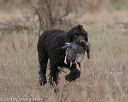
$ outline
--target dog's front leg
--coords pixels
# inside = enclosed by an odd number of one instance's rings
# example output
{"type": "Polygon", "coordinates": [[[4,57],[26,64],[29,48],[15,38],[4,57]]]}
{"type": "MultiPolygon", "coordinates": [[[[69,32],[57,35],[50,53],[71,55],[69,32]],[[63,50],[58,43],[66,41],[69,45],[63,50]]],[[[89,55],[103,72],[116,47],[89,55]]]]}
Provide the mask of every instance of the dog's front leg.
{"type": "Polygon", "coordinates": [[[80,77],[81,73],[80,68],[80,63],[76,63],[72,64],[72,65],[70,69],[71,72],[67,75],[66,74],[65,79],[71,82],[71,81],[75,81],[76,79],[80,77]]]}

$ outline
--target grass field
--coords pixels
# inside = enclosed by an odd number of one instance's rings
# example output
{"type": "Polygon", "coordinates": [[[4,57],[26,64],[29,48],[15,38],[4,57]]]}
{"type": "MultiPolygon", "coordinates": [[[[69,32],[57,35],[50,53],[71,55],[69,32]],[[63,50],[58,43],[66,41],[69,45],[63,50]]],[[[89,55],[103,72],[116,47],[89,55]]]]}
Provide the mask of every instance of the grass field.
{"type": "MultiPolygon", "coordinates": [[[[75,81],[76,82],[69,83],[64,80],[65,73],[62,72],[60,75],[60,80],[58,86],[54,88],[50,87],[48,83],[43,87],[38,86],[38,70],[39,70],[38,66],[36,46],[37,44],[38,36],[35,35],[37,31],[31,30],[33,31],[7,32],[0,32],[0,101],[9,101],[11,100],[15,102],[54,102],[128,102],[128,30],[122,27],[115,25],[110,26],[110,25],[106,26],[106,24],[102,25],[98,22],[95,26],[92,21],[91,25],[85,26],[89,34],[89,39],[91,46],[91,59],[87,61],[86,55],[82,63],[82,73],[81,78],[75,81]]],[[[105,19],[108,24],[110,22],[105,19]]],[[[89,17],[88,22],[90,18],[89,17]]]]}

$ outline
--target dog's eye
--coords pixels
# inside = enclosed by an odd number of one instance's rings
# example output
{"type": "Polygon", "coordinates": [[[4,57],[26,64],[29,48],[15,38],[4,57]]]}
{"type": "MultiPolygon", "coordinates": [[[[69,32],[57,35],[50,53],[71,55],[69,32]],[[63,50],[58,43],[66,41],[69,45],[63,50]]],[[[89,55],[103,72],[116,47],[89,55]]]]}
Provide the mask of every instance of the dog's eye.
{"type": "Polygon", "coordinates": [[[88,40],[87,36],[83,35],[82,37],[87,41],[88,41],[88,40]]]}

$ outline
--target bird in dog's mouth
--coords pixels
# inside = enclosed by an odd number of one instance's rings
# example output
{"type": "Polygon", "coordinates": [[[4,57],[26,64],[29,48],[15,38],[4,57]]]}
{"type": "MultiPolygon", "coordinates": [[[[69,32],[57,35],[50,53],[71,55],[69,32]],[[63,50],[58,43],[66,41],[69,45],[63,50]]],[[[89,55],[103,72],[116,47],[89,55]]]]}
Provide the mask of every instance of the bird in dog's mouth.
{"type": "Polygon", "coordinates": [[[89,43],[85,43],[84,46],[81,46],[75,43],[76,42],[72,42],[70,43],[65,43],[65,46],[64,44],[63,49],[67,50],[66,51],[64,62],[66,64],[70,63],[70,67],[72,64],[76,64],[76,68],[79,70],[81,70],[80,67],[81,66],[77,63],[80,63],[83,59],[85,54],[85,50],[87,52],[87,56],[88,60],[90,57],[90,53],[89,55],[90,51],[90,47],[89,43]]]}

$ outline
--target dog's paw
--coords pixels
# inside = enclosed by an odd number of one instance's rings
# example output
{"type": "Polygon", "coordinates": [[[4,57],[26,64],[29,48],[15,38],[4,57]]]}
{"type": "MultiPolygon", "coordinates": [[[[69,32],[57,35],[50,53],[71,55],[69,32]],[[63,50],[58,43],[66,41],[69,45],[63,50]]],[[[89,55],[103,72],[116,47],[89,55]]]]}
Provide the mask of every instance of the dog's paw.
{"type": "Polygon", "coordinates": [[[46,78],[39,78],[39,84],[40,86],[44,86],[47,82],[46,78]]]}
{"type": "Polygon", "coordinates": [[[72,71],[67,75],[65,76],[65,80],[70,81],[68,82],[74,81],[78,78],[80,77],[81,73],[79,70],[76,69],[72,71]]]}

